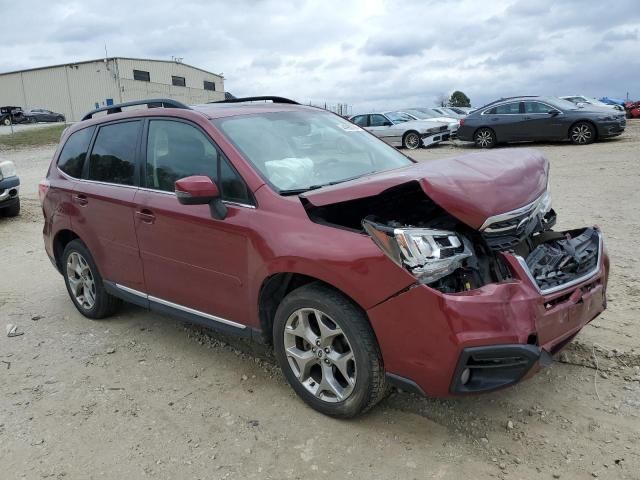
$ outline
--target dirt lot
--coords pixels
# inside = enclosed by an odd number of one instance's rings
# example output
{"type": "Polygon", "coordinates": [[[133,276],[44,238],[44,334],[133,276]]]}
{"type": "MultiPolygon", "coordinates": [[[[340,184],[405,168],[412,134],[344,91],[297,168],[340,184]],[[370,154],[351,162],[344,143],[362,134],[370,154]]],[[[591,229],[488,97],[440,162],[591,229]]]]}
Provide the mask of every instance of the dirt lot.
{"type": "MultiPolygon", "coordinates": [[[[73,479],[118,478],[265,478],[540,479],[640,479],[640,333],[638,297],[640,293],[639,227],[640,223],[640,121],[632,121],[622,138],[582,147],[562,144],[536,145],[552,162],[551,186],[561,228],[576,227],[595,222],[603,228],[612,261],[609,310],[582,332],[560,360],[535,378],[509,390],[481,396],[449,400],[427,399],[396,392],[370,413],[353,421],[334,421],[314,412],[297,399],[274,366],[268,351],[183,326],[175,320],[132,307],[125,308],[115,319],[93,322],[79,316],[69,300],[61,277],[53,270],[43,250],[37,183],[43,176],[55,147],[0,151],[0,158],[13,159],[22,177],[24,214],[16,219],[0,219],[0,324],[16,323],[25,335],[12,338],[0,335],[0,456],[3,479],[69,478],[73,479]]],[[[423,160],[464,153],[468,147],[442,145],[413,155],[423,160]]]]}

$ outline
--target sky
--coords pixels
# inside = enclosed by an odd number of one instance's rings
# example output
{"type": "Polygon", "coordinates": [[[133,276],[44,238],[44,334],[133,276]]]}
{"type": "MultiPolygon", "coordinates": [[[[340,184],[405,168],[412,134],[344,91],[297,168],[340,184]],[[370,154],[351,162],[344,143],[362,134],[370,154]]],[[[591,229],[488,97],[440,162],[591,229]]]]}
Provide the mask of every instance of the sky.
{"type": "Polygon", "coordinates": [[[225,76],[225,89],[237,96],[280,95],[305,103],[349,104],[353,112],[433,105],[438,99],[460,89],[468,95],[474,107],[509,95],[583,95],[640,98],[640,0],[510,0],[500,1],[396,0],[317,0],[313,1],[275,0],[208,0],[102,1],[0,0],[3,40],[0,44],[0,72],[104,57],[105,43],[110,56],[167,59],[182,57],[184,62],[225,76]]]}

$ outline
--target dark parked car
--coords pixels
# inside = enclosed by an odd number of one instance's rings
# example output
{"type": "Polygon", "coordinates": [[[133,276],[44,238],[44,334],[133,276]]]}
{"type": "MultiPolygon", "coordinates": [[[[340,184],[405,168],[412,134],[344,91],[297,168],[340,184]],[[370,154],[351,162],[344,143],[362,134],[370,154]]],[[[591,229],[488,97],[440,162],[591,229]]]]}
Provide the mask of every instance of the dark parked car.
{"type": "Polygon", "coordinates": [[[23,123],[27,120],[21,107],[11,106],[4,106],[0,108],[0,125],[9,126],[13,123],[14,124],[23,123]]]}
{"type": "Polygon", "coordinates": [[[626,122],[624,114],[613,111],[591,110],[587,107],[581,108],[569,101],[551,97],[514,97],[494,102],[476,110],[459,122],[458,139],[472,141],[481,148],[492,148],[498,143],[529,141],[554,141],[569,140],[575,144],[587,144],[599,139],[617,136],[624,132],[626,122]]]}
{"type": "Polygon", "coordinates": [[[26,121],[31,123],[42,122],[65,122],[65,116],[60,113],[53,112],[49,110],[37,108],[33,108],[25,111],[26,121]]]}
{"type": "Polygon", "coordinates": [[[420,394],[443,396],[489,391],[514,384],[546,365],[582,328],[604,310],[609,261],[597,226],[554,232],[555,216],[548,190],[549,162],[535,150],[485,152],[417,163],[358,126],[330,112],[273,96],[273,103],[247,103],[257,97],[188,107],[171,100],[144,101],[165,107],[118,112],[122,106],[107,107],[112,113],[93,118],[94,111],[65,131],[46,177],[40,184],[46,253],[63,277],[72,302],[83,316],[94,319],[110,316],[122,300],[197,323],[272,344],[278,362],[292,388],[312,407],[330,416],[351,417],[371,407],[384,396],[390,383],[420,394]]]}
{"type": "Polygon", "coordinates": [[[0,161],[0,215],[11,217],[19,215],[20,211],[20,201],[19,197],[20,181],[16,171],[15,165],[10,161],[0,161]]]}

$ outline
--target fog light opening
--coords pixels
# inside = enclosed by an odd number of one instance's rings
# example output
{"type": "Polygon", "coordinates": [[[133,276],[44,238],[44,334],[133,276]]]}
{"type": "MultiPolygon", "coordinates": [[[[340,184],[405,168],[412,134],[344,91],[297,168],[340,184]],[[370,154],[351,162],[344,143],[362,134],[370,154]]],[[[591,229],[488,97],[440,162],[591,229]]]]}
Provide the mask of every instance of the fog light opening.
{"type": "Polygon", "coordinates": [[[469,368],[465,368],[462,372],[460,377],[460,381],[462,385],[466,385],[469,381],[470,380],[471,372],[469,368]]]}

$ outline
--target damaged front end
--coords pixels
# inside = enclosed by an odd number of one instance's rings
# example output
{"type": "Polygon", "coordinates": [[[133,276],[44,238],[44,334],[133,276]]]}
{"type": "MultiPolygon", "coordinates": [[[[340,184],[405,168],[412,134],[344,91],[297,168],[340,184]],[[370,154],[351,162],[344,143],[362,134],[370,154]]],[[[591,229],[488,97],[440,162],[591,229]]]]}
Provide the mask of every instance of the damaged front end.
{"type": "Polygon", "coordinates": [[[307,205],[308,214],[312,220],[368,234],[387,256],[399,266],[408,270],[419,282],[446,293],[460,292],[474,289],[490,283],[506,281],[511,278],[508,267],[498,254],[490,249],[479,232],[465,225],[433,202],[424,192],[417,182],[410,182],[390,189],[377,196],[318,207],[307,205]]]}
{"type": "Polygon", "coordinates": [[[307,212],[312,220],[368,234],[376,244],[394,263],[407,270],[421,283],[445,293],[456,293],[476,289],[491,283],[499,283],[512,280],[512,274],[503,255],[513,255],[522,266],[542,294],[552,293],[582,281],[597,270],[602,249],[601,233],[595,227],[556,233],[552,230],[557,216],[551,206],[551,197],[547,189],[537,200],[521,208],[488,218],[479,229],[472,228],[448,213],[428,197],[418,182],[411,182],[391,188],[376,196],[317,207],[307,204],[307,212]]]}

